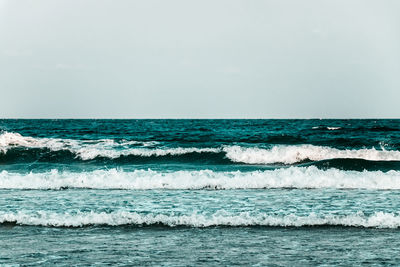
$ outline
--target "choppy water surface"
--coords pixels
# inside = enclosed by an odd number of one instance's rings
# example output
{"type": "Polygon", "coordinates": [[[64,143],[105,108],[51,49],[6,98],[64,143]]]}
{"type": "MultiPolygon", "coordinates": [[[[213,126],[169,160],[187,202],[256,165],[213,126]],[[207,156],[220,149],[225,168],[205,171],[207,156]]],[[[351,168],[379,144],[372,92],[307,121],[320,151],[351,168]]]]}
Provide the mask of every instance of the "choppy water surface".
{"type": "Polygon", "coordinates": [[[83,265],[95,263],[137,265],[230,265],[234,264],[255,265],[356,265],[360,264],[383,265],[399,265],[400,259],[396,250],[400,243],[400,120],[0,120],[0,264],[28,265],[33,264],[83,265]]]}

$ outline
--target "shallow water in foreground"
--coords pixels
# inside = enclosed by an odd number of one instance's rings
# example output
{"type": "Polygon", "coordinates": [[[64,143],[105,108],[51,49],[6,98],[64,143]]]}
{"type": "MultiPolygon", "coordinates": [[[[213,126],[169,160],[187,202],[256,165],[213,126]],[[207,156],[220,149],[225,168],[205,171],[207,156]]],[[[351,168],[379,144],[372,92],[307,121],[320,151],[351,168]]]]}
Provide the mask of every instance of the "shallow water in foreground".
{"type": "Polygon", "coordinates": [[[396,230],[335,227],[307,227],[303,228],[259,227],[244,227],[232,228],[226,227],[194,228],[188,227],[168,228],[159,226],[145,227],[128,226],[118,227],[54,228],[49,228],[26,226],[0,226],[0,238],[8,242],[1,245],[0,256],[0,263],[15,262],[24,265],[57,265],[61,266],[102,264],[119,265],[162,265],[166,266],[211,265],[294,266],[334,265],[339,266],[364,265],[371,266],[396,266],[400,260],[400,254],[394,252],[400,245],[400,232],[396,230]]]}

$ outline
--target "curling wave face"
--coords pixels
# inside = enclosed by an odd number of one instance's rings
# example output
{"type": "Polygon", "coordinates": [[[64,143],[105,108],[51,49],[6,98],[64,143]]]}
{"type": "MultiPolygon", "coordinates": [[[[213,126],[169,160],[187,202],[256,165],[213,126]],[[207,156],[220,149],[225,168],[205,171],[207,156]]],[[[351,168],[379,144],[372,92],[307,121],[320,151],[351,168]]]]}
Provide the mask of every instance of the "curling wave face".
{"type": "Polygon", "coordinates": [[[46,151],[32,153],[38,160],[45,157],[49,152],[68,151],[73,157],[78,158],[84,161],[91,160],[98,158],[117,159],[124,157],[148,158],[153,157],[159,158],[166,157],[180,157],[203,154],[205,159],[211,159],[213,154],[216,161],[222,162],[226,159],[233,163],[256,164],[295,164],[310,161],[317,161],[333,159],[359,159],[371,161],[400,161],[400,151],[371,148],[355,149],[348,149],[344,150],[325,146],[317,146],[308,144],[298,145],[272,145],[268,148],[250,147],[246,147],[235,145],[225,145],[218,147],[169,147],[161,146],[160,142],[152,141],[132,141],[122,140],[116,141],[112,139],[88,140],[82,140],[51,138],[40,138],[26,137],[16,133],[5,132],[0,135],[0,151],[3,155],[2,160],[7,162],[7,155],[12,152],[17,153],[12,157],[17,158],[18,153],[26,154],[28,149],[46,149],[46,151]],[[13,150],[22,148],[22,151],[13,151],[13,150]]]}

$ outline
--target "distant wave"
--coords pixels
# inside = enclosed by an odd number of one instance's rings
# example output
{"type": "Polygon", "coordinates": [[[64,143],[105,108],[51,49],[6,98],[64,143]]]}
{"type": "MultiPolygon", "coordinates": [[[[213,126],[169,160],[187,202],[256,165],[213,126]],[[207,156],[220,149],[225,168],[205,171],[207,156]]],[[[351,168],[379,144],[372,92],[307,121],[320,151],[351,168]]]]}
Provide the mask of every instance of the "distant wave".
{"type": "Polygon", "coordinates": [[[205,160],[213,159],[212,153],[216,161],[223,162],[227,160],[233,163],[256,164],[296,164],[309,161],[320,161],[332,159],[359,159],[371,161],[400,161],[400,151],[378,150],[374,148],[352,149],[343,150],[325,146],[317,146],[308,144],[298,145],[273,145],[269,148],[247,147],[239,146],[235,145],[231,146],[211,147],[166,147],[158,146],[159,142],[152,141],[148,142],[136,141],[116,141],[111,139],[91,140],[80,140],[49,138],[41,138],[25,137],[17,133],[12,133],[6,132],[0,135],[0,162],[16,161],[25,159],[30,160],[42,159],[59,160],[59,157],[65,156],[69,159],[79,159],[84,161],[98,159],[98,158],[115,159],[134,157],[148,158],[155,157],[180,157],[188,155],[195,155],[203,154],[205,160]],[[48,152],[61,152],[55,156],[48,152]],[[61,154],[67,150],[71,155],[61,154]]]}
{"type": "Polygon", "coordinates": [[[0,172],[0,189],[72,189],[77,188],[100,189],[125,189],[129,190],[138,189],[178,189],[187,190],[210,189],[254,189],[277,188],[304,188],[311,189],[324,188],[347,189],[371,189],[378,190],[385,189],[400,190],[400,171],[383,172],[379,171],[365,171],[361,172],[332,169],[323,170],[312,167],[294,167],[272,170],[244,172],[237,171],[229,172],[216,172],[211,170],[162,172],[150,170],[137,170],[129,172],[114,169],[108,170],[97,170],[89,172],[61,172],[54,170],[42,173],[31,173],[23,174],[4,171],[0,172]]]}
{"type": "Polygon", "coordinates": [[[343,128],[341,127],[327,127],[319,126],[316,126],[312,127],[312,129],[316,129],[329,130],[338,130],[343,128]]]}
{"type": "Polygon", "coordinates": [[[219,212],[210,215],[206,215],[199,213],[195,213],[188,215],[164,214],[159,214],[155,213],[145,214],[135,212],[119,211],[109,213],[101,212],[56,213],[46,211],[32,212],[18,211],[20,212],[0,212],[0,224],[11,224],[36,226],[67,227],[104,226],[121,226],[125,225],[142,226],[162,225],[170,227],[184,226],[191,227],[204,227],[227,226],[235,227],[246,226],[283,227],[331,226],[352,227],[383,228],[400,228],[400,216],[392,213],[377,212],[368,216],[361,212],[349,215],[329,215],[325,216],[319,215],[313,213],[308,215],[302,216],[293,214],[287,215],[272,215],[264,213],[254,213],[244,212],[237,214],[231,214],[224,212],[219,212]]]}
{"type": "Polygon", "coordinates": [[[400,130],[397,128],[385,126],[376,126],[364,127],[366,126],[358,127],[352,127],[342,126],[344,127],[336,126],[313,126],[312,129],[315,130],[344,130],[358,132],[396,132],[400,130]]]}

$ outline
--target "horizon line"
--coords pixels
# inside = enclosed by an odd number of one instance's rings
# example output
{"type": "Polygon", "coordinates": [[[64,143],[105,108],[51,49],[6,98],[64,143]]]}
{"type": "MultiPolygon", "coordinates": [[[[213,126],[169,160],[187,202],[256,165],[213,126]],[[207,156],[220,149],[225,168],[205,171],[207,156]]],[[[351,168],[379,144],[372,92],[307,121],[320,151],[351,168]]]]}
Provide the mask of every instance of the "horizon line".
{"type": "Polygon", "coordinates": [[[161,117],[155,118],[157,117],[149,117],[135,118],[129,117],[125,118],[101,117],[82,117],[78,118],[68,117],[63,118],[51,117],[35,117],[31,118],[27,117],[7,117],[3,118],[0,118],[0,120],[357,120],[396,119],[400,119],[400,117],[346,117],[348,118],[342,117],[329,117],[323,118],[319,117],[299,118],[294,117],[270,118],[257,118],[253,117],[245,118],[238,118],[232,117],[222,118],[224,117],[218,118],[209,118],[205,117],[201,118],[196,118],[184,117],[180,118],[166,117],[165,118],[161,117]]]}

